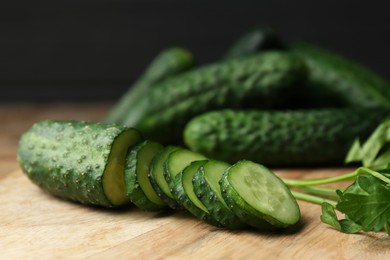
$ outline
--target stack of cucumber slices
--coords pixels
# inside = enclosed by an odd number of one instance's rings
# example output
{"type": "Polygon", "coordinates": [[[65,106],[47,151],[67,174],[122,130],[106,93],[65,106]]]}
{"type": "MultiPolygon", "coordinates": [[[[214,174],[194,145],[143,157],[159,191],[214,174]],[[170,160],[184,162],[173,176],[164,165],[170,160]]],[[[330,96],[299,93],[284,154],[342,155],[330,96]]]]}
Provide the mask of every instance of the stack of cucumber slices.
{"type": "Polygon", "coordinates": [[[272,230],[286,228],[297,223],[301,217],[297,202],[283,181],[265,167],[250,161],[243,160],[231,165],[221,161],[208,159],[201,154],[176,146],[163,146],[159,143],[143,139],[137,130],[116,125],[73,121],[43,121],[36,124],[21,137],[18,150],[18,159],[25,174],[38,186],[56,196],[86,204],[108,207],[118,207],[132,203],[141,209],[151,211],[167,208],[178,209],[185,209],[196,217],[212,225],[232,229],[243,228],[249,226],[264,230],[272,230]]]}

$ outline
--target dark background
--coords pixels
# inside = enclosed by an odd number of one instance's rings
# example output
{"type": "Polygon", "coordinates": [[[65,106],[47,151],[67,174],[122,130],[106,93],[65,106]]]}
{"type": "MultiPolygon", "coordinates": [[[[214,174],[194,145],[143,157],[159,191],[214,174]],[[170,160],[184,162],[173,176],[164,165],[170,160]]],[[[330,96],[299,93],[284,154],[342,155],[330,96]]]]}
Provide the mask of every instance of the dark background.
{"type": "Polygon", "coordinates": [[[149,62],[160,50],[174,45],[189,48],[200,63],[211,62],[221,57],[229,45],[240,35],[256,25],[269,25],[278,30],[286,40],[306,40],[335,51],[362,63],[390,79],[389,59],[390,61],[389,10],[384,2],[366,1],[294,1],[264,0],[252,1],[242,0],[238,1],[132,0],[69,0],[65,2],[59,1],[0,1],[0,101],[51,100],[114,100],[129,87],[149,62]]]}

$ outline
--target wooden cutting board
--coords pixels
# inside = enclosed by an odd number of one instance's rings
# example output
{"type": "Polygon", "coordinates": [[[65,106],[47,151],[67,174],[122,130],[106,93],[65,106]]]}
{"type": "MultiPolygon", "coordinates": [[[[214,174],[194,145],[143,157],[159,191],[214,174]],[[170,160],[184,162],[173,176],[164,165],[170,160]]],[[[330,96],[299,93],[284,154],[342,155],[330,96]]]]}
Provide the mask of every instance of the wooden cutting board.
{"type": "MultiPolygon", "coordinates": [[[[84,206],[56,198],[42,191],[28,180],[19,169],[15,159],[16,147],[20,134],[29,128],[32,122],[48,118],[97,120],[107,110],[107,105],[97,104],[82,105],[68,104],[35,105],[25,104],[17,105],[0,106],[0,118],[3,126],[0,135],[0,259],[61,259],[68,258],[77,259],[81,258],[106,259],[132,259],[136,257],[144,259],[310,259],[390,259],[390,238],[384,234],[371,234],[349,235],[343,234],[320,222],[319,218],[321,211],[319,206],[301,202],[302,220],[297,227],[280,233],[268,233],[251,230],[230,231],[210,226],[184,212],[171,211],[153,212],[144,212],[134,207],[117,210],[108,210],[84,206]]],[[[296,178],[334,176],[352,169],[275,169],[276,173],[286,178],[296,178]]]]}

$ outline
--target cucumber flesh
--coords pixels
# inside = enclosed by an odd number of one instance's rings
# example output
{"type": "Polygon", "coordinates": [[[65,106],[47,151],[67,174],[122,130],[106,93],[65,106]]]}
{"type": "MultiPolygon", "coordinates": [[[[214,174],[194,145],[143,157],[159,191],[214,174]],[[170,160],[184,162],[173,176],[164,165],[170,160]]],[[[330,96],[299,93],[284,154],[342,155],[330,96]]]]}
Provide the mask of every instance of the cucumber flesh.
{"type": "Polygon", "coordinates": [[[298,204],[288,188],[283,181],[264,166],[248,161],[243,160],[238,162],[227,170],[224,174],[221,180],[221,190],[226,203],[239,218],[244,222],[254,227],[261,229],[272,229],[285,228],[296,224],[300,218],[300,212],[298,204]]]}
{"type": "Polygon", "coordinates": [[[206,160],[207,158],[201,154],[185,149],[179,149],[179,150],[172,152],[164,163],[164,177],[171,191],[175,190],[174,189],[174,182],[176,175],[180,173],[183,169],[193,161],[206,160]]]}
{"type": "Polygon", "coordinates": [[[137,146],[130,151],[127,157],[125,173],[125,179],[127,194],[130,200],[139,208],[145,210],[158,210],[162,208],[166,205],[158,196],[152,186],[148,177],[151,162],[156,154],[163,148],[161,144],[147,140],[137,146]]]}
{"type": "Polygon", "coordinates": [[[126,194],[126,190],[124,178],[124,168],[127,151],[130,147],[142,141],[142,138],[137,130],[129,129],[118,136],[115,140],[113,144],[112,149],[110,153],[107,165],[103,174],[103,178],[102,179],[104,192],[110,202],[114,205],[121,205],[126,204],[129,200],[126,194]]]}
{"type": "Polygon", "coordinates": [[[203,164],[207,162],[208,161],[195,161],[188,166],[181,172],[182,176],[182,183],[183,189],[185,193],[188,197],[195,205],[197,207],[203,211],[207,213],[209,213],[207,208],[205,206],[198,198],[194,191],[192,181],[195,174],[203,164]]]}
{"type": "Polygon", "coordinates": [[[225,227],[231,229],[235,229],[244,227],[245,225],[228,207],[225,202],[222,196],[220,185],[220,181],[224,173],[231,165],[221,161],[211,160],[201,166],[199,170],[195,175],[193,179],[193,187],[196,194],[199,199],[207,208],[210,213],[210,215],[225,227]]]}
{"type": "Polygon", "coordinates": [[[149,179],[153,188],[161,199],[173,209],[177,208],[177,202],[171,192],[167,182],[164,177],[164,163],[170,154],[175,151],[182,148],[175,146],[167,146],[156,155],[151,164],[149,175],[149,179]]]}
{"type": "Polygon", "coordinates": [[[207,208],[202,203],[194,192],[194,188],[192,182],[194,175],[198,172],[200,167],[208,161],[206,159],[201,161],[195,161],[191,163],[180,172],[175,178],[175,186],[173,192],[179,203],[192,214],[199,219],[201,219],[210,224],[217,226],[221,226],[221,224],[211,216],[207,208]]]}

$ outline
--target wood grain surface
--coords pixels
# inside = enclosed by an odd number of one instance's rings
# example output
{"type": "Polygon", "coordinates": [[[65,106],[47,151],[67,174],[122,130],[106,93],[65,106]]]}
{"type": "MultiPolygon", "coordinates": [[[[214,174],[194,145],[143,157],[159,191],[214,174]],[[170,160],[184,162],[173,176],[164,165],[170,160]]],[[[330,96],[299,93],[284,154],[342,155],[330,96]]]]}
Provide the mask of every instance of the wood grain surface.
{"type": "MultiPolygon", "coordinates": [[[[367,234],[349,235],[343,234],[321,223],[319,219],[321,212],[319,206],[301,202],[302,220],[298,226],[281,233],[268,233],[250,230],[230,231],[213,227],[198,220],[184,212],[166,211],[150,213],[131,207],[119,210],[108,210],[92,207],[88,207],[58,199],[42,191],[28,180],[20,170],[16,161],[16,149],[20,134],[27,130],[34,122],[45,119],[69,119],[100,120],[110,107],[108,103],[75,104],[66,103],[62,104],[0,104],[0,119],[2,124],[0,134],[0,259],[80,259],[84,258],[101,259],[185,259],[390,259],[390,238],[384,234],[367,234]]],[[[346,168],[328,169],[274,169],[277,174],[287,178],[298,178],[331,176],[352,170],[346,168]]]]}

